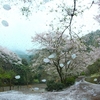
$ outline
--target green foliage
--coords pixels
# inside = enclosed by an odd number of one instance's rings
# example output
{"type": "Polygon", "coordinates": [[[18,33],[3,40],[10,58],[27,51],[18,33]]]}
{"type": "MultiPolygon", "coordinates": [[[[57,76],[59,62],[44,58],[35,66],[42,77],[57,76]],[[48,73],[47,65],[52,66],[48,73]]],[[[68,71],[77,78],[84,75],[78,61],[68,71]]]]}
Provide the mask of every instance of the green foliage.
{"type": "Polygon", "coordinates": [[[41,76],[41,73],[36,73],[34,76],[34,78],[40,80],[41,76]]]}
{"type": "Polygon", "coordinates": [[[5,71],[3,68],[0,68],[0,78],[3,79],[10,79],[14,78],[15,74],[16,73],[12,70],[5,71]]]}
{"type": "Polygon", "coordinates": [[[11,52],[10,54],[12,55],[9,55],[2,51],[0,51],[0,55],[1,53],[0,58],[0,79],[3,85],[4,82],[7,83],[8,86],[9,82],[11,82],[11,84],[21,84],[19,85],[31,83],[33,80],[32,76],[32,72],[29,66],[28,60],[26,59],[27,57],[26,58],[22,58],[22,60],[15,54],[11,52]],[[15,79],[15,75],[19,75],[22,77],[18,80],[15,79]]]}
{"type": "Polygon", "coordinates": [[[0,79],[3,79],[4,77],[4,72],[3,68],[0,68],[0,79]]]}
{"type": "Polygon", "coordinates": [[[100,76],[97,76],[93,77],[87,77],[85,80],[91,83],[95,83],[96,84],[100,83],[100,76]],[[94,81],[94,79],[97,79],[97,81],[94,81]]]}
{"type": "Polygon", "coordinates": [[[53,90],[57,91],[61,90],[66,86],[64,84],[59,82],[55,82],[54,80],[50,80],[49,82],[48,80],[46,84],[47,86],[46,90],[49,91],[53,91],[53,90]]]}
{"type": "Polygon", "coordinates": [[[33,77],[34,79],[38,79],[39,81],[40,83],[41,81],[41,80],[48,77],[47,75],[47,71],[44,70],[44,66],[40,64],[39,66],[35,66],[33,69],[33,77]]]}
{"type": "MultiPolygon", "coordinates": [[[[11,70],[9,68],[7,69],[5,67],[0,67],[0,79],[2,79],[3,80],[4,79],[4,80],[7,80],[7,82],[8,82],[8,80],[12,80],[13,83],[12,84],[19,84],[21,85],[24,84],[24,85],[29,83],[32,83],[32,72],[31,72],[31,69],[29,68],[29,66],[21,65],[18,66],[18,65],[13,65],[12,70],[11,70]],[[19,80],[14,79],[15,75],[20,75],[22,77],[19,80]]],[[[8,84],[8,83],[7,84],[8,84]]]]}
{"type": "Polygon", "coordinates": [[[38,79],[34,79],[33,82],[35,83],[39,83],[39,80],[38,79]]]}
{"type": "Polygon", "coordinates": [[[26,66],[28,66],[28,62],[27,59],[23,58],[22,60],[22,64],[26,66]]]}
{"type": "Polygon", "coordinates": [[[86,81],[92,83],[96,83],[92,80],[95,80],[93,79],[97,77],[89,77],[85,79],[86,81]]]}
{"type": "Polygon", "coordinates": [[[90,65],[86,68],[88,69],[87,74],[92,75],[90,74],[94,74],[100,72],[100,59],[99,59],[91,65],[90,65]]]}
{"type": "Polygon", "coordinates": [[[75,79],[77,79],[73,76],[68,76],[65,80],[65,85],[68,86],[73,85],[75,83],[75,79]]]}
{"type": "Polygon", "coordinates": [[[3,84],[1,80],[0,81],[0,86],[4,85],[3,84]]]}
{"type": "Polygon", "coordinates": [[[10,71],[6,71],[4,75],[5,78],[8,79],[13,79],[15,75],[15,72],[12,70],[8,70],[10,71]]]}
{"type": "Polygon", "coordinates": [[[11,80],[12,82],[16,73],[12,70],[5,70],[2,68],[0,68],[0,85],[3,86],[5,85],[4,83],[6,82],[6,85],[8,85],[12,86],[11,85],[11,80]]]}
{"type": "Polygon", "coordinates": [[[31,81],[32,77],[32,73],[31,70],[29,66],[21,65],[23,66],[17,66],[15,72],[16,70],[17,75],[20,75],[21,77],[18,82],[14,83],[16,84],[18,84],[22,85],[23,83],[23,85],[33,82],[31,81]]]}
{"type": "Polygon", "coordinates": [[[79,74],[81,75],[85,75],[85,72],[84,71],[79,74]]]}
{"type": "Polygon", "coordinates": [[[100,73],[94,73],[96,74],[92,74],[91,77],[96,77],[100,76],[100,73]]]}
{"type": "MultiPolygon", "coordinates": [[[[100,38],[100,30],[96,30],[98,31],[92,32],[82,37],[83,40],[85,41],[84,44],[89,46],[90,45],[94,46],[95,47],[99,47],[100,46],[99,41],[96,40],[99,38],[100,38]]],[[[89,51],[93,50],[91,48],[87,47],[87,50],[89,51]]]]}

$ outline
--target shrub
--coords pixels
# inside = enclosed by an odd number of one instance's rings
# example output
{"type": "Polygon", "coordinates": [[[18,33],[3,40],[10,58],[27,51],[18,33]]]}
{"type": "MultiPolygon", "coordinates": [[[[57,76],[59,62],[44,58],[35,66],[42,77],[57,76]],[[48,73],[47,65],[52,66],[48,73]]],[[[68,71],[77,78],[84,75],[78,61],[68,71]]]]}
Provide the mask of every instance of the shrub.
{"type": "Polygon", "coordinates": [[[51,81],[48,81],[46,85],[47,85],[47,86],[46,90],[49,91],[53,91],[53,90],[57,91],[61,90],[66,86],[64,84],[59,82],[55,82],[54,80],[49,80],[51,81]]]}
{"type": "Polygon", "coordinates": [[[39,83],[39,80],[37,79],[32,80],[35,82],[33,83],[39,83]]]}
{"type": "Polygon", "coordinates": [[[77,79],[73,76],[70,76],[66,78],[65,81],[65,85],[68,86],[73,85],[75,83],[75,79],[77,79]]]}
{"type": "Polygon", "coordinates": [[[3,85],[2,81],[0,79],[0,87],[4,86],[3,85]]]}
{"type": "Polygon", "coordinates": [[[84,71],[79,74],[81,75],[85,75],[85,72],[84,71]]]}

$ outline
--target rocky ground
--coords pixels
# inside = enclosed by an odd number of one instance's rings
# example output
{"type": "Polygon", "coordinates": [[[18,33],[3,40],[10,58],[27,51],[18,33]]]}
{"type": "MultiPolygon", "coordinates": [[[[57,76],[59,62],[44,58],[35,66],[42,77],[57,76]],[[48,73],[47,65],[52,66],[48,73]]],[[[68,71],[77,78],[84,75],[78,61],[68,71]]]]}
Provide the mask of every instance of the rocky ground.
{"type": "Polygon", "coordinates": [[[32,90],[32,88],[31,88],[25,92],[25,90],[23,91],[19,90],[21,91],[11,91],[1,92],[0,95],[0,100],[100,100],[100,85],[89,83],[84,81],[82,82],[76,82],[76,84],[68,88],[63,90],[64,91],[56,92],[51,92],[41,91],[41,89],[37,91],[37,93],[32,90]],[[32,92],[29,92],[30,91],[32,92]]]}
{"type": "Polygon", "coordinates": [[[86,82],[80,82],[76,84],[67,89],[65,89],[65,90],[60,92],[44,93],[43,96],[49,99],[46,100],[100,100],[100,85],[93,84],[86,82]]]}

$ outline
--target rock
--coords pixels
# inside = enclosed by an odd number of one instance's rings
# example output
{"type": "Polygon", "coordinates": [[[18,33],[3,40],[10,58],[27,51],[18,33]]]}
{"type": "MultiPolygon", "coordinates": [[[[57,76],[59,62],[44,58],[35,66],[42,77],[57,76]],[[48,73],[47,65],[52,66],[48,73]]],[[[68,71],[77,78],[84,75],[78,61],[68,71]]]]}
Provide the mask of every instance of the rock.
{"type": "Polygon", "coordinates": [[[83,89],[87,89],[86,85],[85,87],[84,85],[83,89]]]}
{"type": "Polygon", "coordinates": [[[83,98],[80,100],[89,100],[87,98],[83,98]]]}

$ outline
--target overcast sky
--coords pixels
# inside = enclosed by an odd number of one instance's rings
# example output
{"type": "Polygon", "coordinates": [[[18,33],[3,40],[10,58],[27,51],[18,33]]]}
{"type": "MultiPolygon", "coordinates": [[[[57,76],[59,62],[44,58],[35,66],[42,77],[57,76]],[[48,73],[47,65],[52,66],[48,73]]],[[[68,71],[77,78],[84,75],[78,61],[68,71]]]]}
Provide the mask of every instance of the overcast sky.
{"type": "MultiPolygon", "coordinates": [[[[33,12],[31,16],[30,15],[29,19],[26,19],[26,17],[21,15],[21,13],[19,9],[18,10],[18,6],[11,6],[11,10],[8,11],[3,8],[3,5],[5,4],[1,4],[0,7],[0,45],[6,47],[11,50],[15,49],[23,51],[26,51],[28,49],[32,49],[33,46],[31,40],[31,36],[34,36],[35,32],[40,32],[47,31],[49,29],[46,25],[47,21],[49,24],[52,19],[52,15],[48,16],[47,16],[45,11],[43,12],[39,12],[39,10],[36,14],[36,12],[33,12]],[[6,20],[9,24],[9,26],[7,27],[3,26],[1,22],[2,20],[6,20]]],[[[83,24],[83,25],[87,25],[86,26],[82,28],[82,34],[97,30],[98,28],[99,30],[99,24],[93,19],[94,15],[95,15],[97,14],[97,10],[98,6],[97,5],[93,5],[89,10],[86,10],[84,14],[78,18],[77,26],[79,26],[83,24]]],[[[88,0],[84,0],[86,1],[88,0]]],[[[49,3],[48,4],[49,6],[49,3]]]]}

